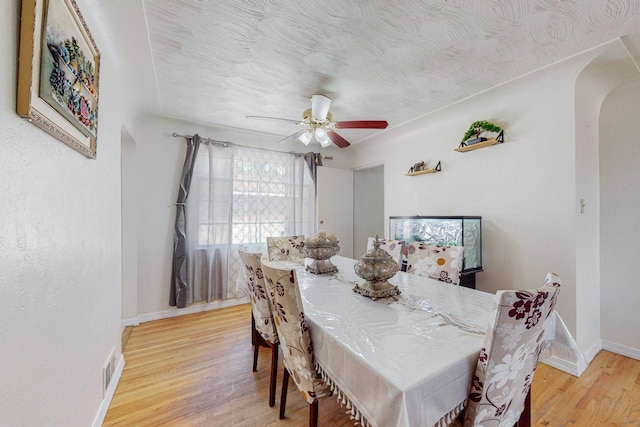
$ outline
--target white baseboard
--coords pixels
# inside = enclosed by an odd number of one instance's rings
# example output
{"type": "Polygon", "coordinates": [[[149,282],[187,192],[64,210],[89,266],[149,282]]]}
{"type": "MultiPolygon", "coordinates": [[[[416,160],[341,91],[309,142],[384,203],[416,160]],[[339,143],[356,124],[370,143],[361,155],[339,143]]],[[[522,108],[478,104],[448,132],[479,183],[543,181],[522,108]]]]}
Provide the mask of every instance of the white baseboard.
{"type": "MultiPolygon", "coordinates": [[[[603,348],[603,340],[599,340],[593,344],[584,354],[584,358],[586,359],[587,364],[591,362],[602,348],[603,348]]],[[[585,368],[586,370],[586,365],[585,368]]]]}
{"type": "Polygon", "coordinates": [[[633,348],[605,340],[601,340],[593,344],[584,354],[584,358],[579,358],[575,361],[570,361],[556,355],[552,355],[547,357],[541,358],[541,362],[575,376],[579,377],[586,369],[588,365],[595,357],[599,351],[603,349],[620,355],[632,358],[636,360],[640,360],[640,349],[633,348]]]}
{"type": "Polygon", "coordinates": [[[185,308],[176,309],[176,308],[168,310],[140,315],[138,317],[140,323],[174,317],[201,312],[243,304],[247,304],[250,302],[247,296],[242,298],[238,298],[223,300],[218,300],[208,303],[201,303],[193,304],[185,308]]]}
{"type": "Polygon", "coordinates": [[[125,364],[124,355],[121,354],[116,364],[114,372],[109,385],[106,391],[105,396],[102,401],[97,414],[92,424],[92,427],[101,427],[103,423],[105,418],[119,381],[125,364]]]}
{"type": "Polygon", "coordinates": [[[540,360],[540,362],[567,373],[574,376],[579,377],[581,372],[579,372],[578,365],[576,362],[569,361],[556,356],[551,356],[540,360]]]}
{"type": "Polygon", "coordinates": [[[140,323],[139,317],[137,315],[136,317],[124,319],[122,319],[122,327],[133,326],[138,326],[140,323]]]}
{"type": "Polygon", "coordinates": [[[602,340],[602,348],[608,351],[638,360],[640,360],[640,349],[630,347],[612,342],[604,340],[602,340]]]}

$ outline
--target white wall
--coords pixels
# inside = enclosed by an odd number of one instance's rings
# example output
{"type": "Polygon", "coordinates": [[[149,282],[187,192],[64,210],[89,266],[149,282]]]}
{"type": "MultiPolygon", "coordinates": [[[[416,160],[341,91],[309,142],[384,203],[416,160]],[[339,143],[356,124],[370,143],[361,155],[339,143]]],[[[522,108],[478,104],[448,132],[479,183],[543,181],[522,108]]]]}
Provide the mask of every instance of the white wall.
{"type": "Polygon", "coordinates": [[[576,333],[575,188],[574,83],[579,72],[594,54],[581,56],[524,77],[403,126],[392,129],[355,147],[354,167],[385,161],[385,218],[394,215],[481,215],[483,219],[483,258],[484,272],[477,274],[477,288],[493,293],[499,289],[522,289],[539,287],[547,271],[554,271],[561,276],[563,284],[558,310],[572,333],[576,333]],[[483,118],[505,127],[505,144],[464,153],[454,152],[469,123],[483,118]],[[442,172],[411,177],[404,175],[411,165],[423,159],[431,167],[442,161],[442,172]]]}
{"type": "Polygon", "coordinates": [[[600,254],[602,263],[601,276],[601,334],[605,348],[640,359],[640,313],[637,308],[640,297],[640,247],[637,243],[640,239],[640,194],[637,187],[640,182],[640,146],[638,139],[637,123],[640,116],[640,84],[637,80],[616,88],[605,100],[602,106],[600,136],[601,211],[601,223],[600,254]]]}
{"type": "MultiPolygon", "coordinates": [[[[90,426],[103,403],[102,369],[113,349],[120,356],[121,255],[120,248],[120,125],[119,106],[123,101],[113,59],[108,53],[103,54],[100,72],[100,117],[96,161],[88,159],[15,114],[20,0],[0,1],[0,48],[4,54],[0,66],[0,251],[0,383],[0,424],[8,426],[90,426]]],[[[90,27],[94,21],[84,1],[78,1],[90,27]]],[[[105,39],[98,30],[93,35],[99,48],[105,39]]]]}

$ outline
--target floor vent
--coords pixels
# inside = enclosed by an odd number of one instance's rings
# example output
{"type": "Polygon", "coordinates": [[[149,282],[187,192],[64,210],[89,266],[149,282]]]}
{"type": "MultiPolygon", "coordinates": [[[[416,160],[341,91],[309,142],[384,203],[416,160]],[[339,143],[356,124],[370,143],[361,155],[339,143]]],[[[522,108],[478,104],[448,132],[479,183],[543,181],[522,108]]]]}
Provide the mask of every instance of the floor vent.
{"type": "Polygon", "coordinates": [[[103,369],[103,397],[105,396],[111,381],[114,372],[115,366],[115,348],[111,353],[103,369]]]}

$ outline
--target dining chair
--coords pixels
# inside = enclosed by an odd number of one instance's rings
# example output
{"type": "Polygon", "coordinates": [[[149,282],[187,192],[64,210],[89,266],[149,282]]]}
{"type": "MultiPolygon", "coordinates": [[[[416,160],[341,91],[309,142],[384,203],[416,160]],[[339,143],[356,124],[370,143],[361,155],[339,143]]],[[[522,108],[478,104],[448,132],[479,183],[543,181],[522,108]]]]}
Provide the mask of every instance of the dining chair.
{"type": "Polygon", "coordinates": [[[548,343],[545,337],[552,323],[552,315],[561,286],[559,277],[553,273],[548,273],[541,289],[498,291],[496,295],[497,308],[495,317],[489,327],[480,353],[467,402],[461,419],[463,427],[493,427],[530,425],[530,408],[523,414],[526,405],[530,404],[530,388],[540,355],[548,343]]]}
{"type": "Polygon", "coordinates": [[[271,367],[269,391],[269,407],[275,406],[275,396],[277,380],[277,372],[279,340],[272,313],[271,306],[264,283],[261,262],[261,253],[248,253],[243,251],[239,251],[244,268],[248,291],[250,299],[252,312],[252,344],[254,345],[253,366],[253,371],[257,372],[257,367],[259,348],[264,347],[271,348],[271,367]]]}
{"type": "Polygon", "coordinates": [[[297,387],[309,405],[309,427],[316,427],[318,422],[318,398],[329,394],[323,381],[317,377],[314,362],[312,344],[309,330],[306,323],[296,272],[294,269],[279,269],[263,261],[263,271],[265,278],[265,283],[271,300],[274,313],[274,319],[280,340],[285,368],[283,377],[279,418],[284,420],[289,378],[292,377],[297,387]]]}
{"type": "Polygon", "coordinates": [[[407,266],[406,271],[409,273],[426,276],[445,282],[457,285],[460,283],[460,276],[463,265],[464,246],[451,246],[431,245],[424,242],[412,241],[407,248],[407,266]]]}
{"type": "MultiPolygon", "coordinates": [[[[397,262],[400,267],[402,267],[402,261],[404,245],[404,240],[378,239],[381,243],[380,248],[390,255],[392,259],[397,262]]],[[[377,237],[369,237],[367,243],[367,252],[373,248],[373,244],[377,237]]]]}
{"type": "Polygon", "coordinates": [[[271,237],[267,237],[268,259],[270,261],[287,261],[300,262],[304,261],[305,257],[303,250],[305,237],[304,235],[291,235],[293,236],[271,237]]]}

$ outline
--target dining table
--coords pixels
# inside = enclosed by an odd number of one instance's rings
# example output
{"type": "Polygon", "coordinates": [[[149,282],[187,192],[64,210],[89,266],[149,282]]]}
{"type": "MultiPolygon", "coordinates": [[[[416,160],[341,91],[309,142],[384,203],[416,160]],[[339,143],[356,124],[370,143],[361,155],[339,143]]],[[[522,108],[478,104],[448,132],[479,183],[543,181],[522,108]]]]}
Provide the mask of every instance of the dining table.
{"type": "Polygon", "coordinates": [[[388,282],[399,287],[400,295],[373,300],[353,291],[354,286],[365,282],[353,271],[356,260],[336,255],[330,260],[339,268],[335,274],[313,274],[298,264],[296,271],[306,319],[310,331],[315,361],[323,377],[356,421],[366,427],[406,427],[446,425],[462,411],[490,319],[495,315],[494,295],[477,290],[445,283],[434,279],[399,271],[388,282]]]}

